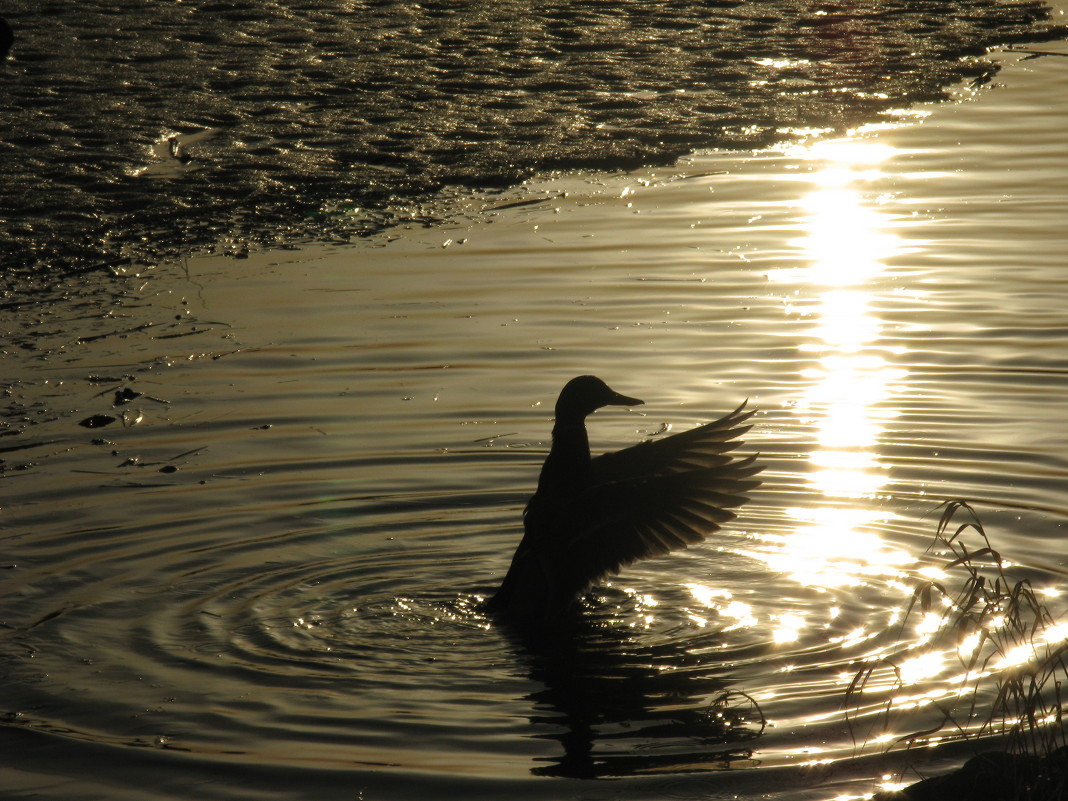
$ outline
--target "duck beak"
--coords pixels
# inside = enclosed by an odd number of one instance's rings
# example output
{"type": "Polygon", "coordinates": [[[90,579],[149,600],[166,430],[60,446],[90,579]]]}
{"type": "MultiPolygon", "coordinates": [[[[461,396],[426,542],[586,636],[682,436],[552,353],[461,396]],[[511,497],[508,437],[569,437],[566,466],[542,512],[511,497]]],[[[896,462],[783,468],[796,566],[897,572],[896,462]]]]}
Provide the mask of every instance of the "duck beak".
{"type": "Polygon", "coordinates": [[[622,395],[618,393],[614,393],[612,400],[609,401],[609,405],[613,405],[629,407],[644,405],[644,401],[639,399],[622,395]]]}

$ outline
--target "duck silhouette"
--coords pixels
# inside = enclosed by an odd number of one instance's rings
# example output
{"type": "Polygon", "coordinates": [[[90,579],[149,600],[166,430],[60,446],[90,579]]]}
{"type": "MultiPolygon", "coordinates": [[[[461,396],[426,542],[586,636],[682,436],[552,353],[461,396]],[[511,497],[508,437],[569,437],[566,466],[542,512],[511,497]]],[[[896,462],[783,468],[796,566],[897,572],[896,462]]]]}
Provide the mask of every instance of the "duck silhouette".
{"type": "Polygon", "coordinates": [[[593,585],[635,561],[667,553],[698,542],[736,516],[731,510],[747,502],[745,493],[762,483],[753,476],[764,468],[755,464],[755,455],[741,460],[730,455],[750,426],[744,424],[755,412],[745,410],[746,402],[717,421],[661,439],[646,441],[619,451],[591,458],[584,418],[598,409],[609,405],[629,407],[644,404],[641,400],[619,394],[594,375],[576,376],[563,387],[556,405],[551,450],[541,470],[537,490],[524,509],[524,534],[502,584],[486,606],[491,610],[526,628],[547,629],[566,619],[576,602],[593,585]]]}

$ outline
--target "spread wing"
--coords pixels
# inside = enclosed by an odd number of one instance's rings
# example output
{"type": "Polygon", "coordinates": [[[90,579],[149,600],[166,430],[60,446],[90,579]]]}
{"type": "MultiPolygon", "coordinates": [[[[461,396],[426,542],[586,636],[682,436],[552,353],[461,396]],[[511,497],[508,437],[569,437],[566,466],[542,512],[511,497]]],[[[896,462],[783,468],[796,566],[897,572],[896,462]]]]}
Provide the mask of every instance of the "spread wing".
{"type": "Polygon", "coordinates": [[[660,439],[643,442],[620,451],[601,455],[592,460],[594,483],[599,484],[643,477],[706,469],[730,464],[732,457],[726,454],[742,443],[734,441],[750,429],[752,425],[743,425],[756,411],[745,411],[747,400],[733,411],[716,421],[660,439]]]}
{"type": "Polygon", "coordinates": [[[748,501],[747,493],[760,485],[760,480],[753,477],[764,468],[751,457],[713,466],[622,480],[596,485],[577,497],[560,512],[569,522],[570,536],[562,544],[560,557],[565,566],[566,583],[576,596],[607,576],[636,561],[665,554],[698,542],[737,516],[732,510],[748,501]]]}

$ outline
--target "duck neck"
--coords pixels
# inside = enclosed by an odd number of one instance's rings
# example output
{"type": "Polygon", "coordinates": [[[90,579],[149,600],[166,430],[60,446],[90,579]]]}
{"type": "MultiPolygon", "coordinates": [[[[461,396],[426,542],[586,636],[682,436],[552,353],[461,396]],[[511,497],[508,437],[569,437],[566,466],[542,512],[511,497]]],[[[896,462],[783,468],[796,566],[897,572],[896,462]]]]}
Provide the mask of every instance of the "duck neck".
{"type": "Polygon", "coordinates": [[[590,480],[591,470],[591,458],[588,438],[583,419],[571,420],[564,418],[558,418],[552,432],[552,447],[543,467],[537,489],[558,492],[572,491],[587,486],[590,480]]]}

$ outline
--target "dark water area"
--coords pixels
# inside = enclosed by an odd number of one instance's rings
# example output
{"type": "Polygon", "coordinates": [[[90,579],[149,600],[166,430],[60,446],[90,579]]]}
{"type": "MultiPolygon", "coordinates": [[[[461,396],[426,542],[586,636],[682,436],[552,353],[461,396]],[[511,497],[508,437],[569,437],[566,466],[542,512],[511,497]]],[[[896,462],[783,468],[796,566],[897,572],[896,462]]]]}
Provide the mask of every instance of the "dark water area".
{"type": "Polygon", "coordinates": [[[539,171],[581,168],[616,169],[665,163],[696,148],[758,148],[792,136],[843,132],[895,109],[944,97],[948,88],[964,81],[989,82],[998,67],[984,56],[991,48],[1064,36],[1041,2],[922,2],[816,3],[800,0],[694,3],[636,2],[491,3],[291,2],[58,3],[13,1],[3,7],[16,39],[0,75],[0,257],[8,290],[36,275],[50,281],[65,271],[174,259],[196,248],[245,255],[249,247],[309,239],[346,239],[407,219],[434,220],[443,187],[507,187],[539,171]]]}

